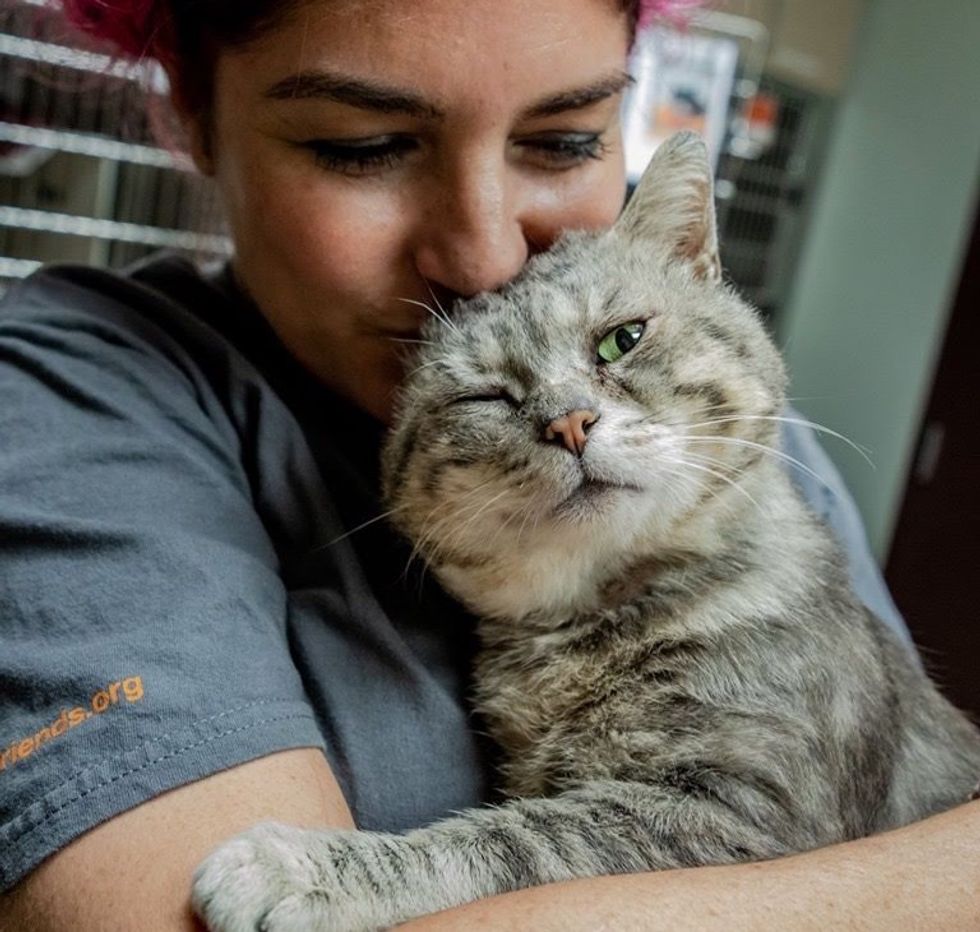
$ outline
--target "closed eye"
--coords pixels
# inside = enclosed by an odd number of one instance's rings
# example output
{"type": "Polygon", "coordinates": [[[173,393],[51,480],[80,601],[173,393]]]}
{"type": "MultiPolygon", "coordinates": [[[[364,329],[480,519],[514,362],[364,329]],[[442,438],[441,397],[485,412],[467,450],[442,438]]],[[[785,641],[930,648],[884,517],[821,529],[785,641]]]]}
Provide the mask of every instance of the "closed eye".
{"type": "Polygon", "coordinates": [[[342,174],[356,176],[380,172],[397,166],[418,150],[419,144],[415,139],[401,134],[391,134],[361,139],[338,140],[314,139],[298,144],[303,148],[312,152],[317,163],[321,168],[342,174]]]}
{"type": "Polygon", "coordinates": [[[499,389],[486,392],[475,393],[463,395],[454,398],[448,403],[451,405],[470,403],[484,403],[503,402],[511,407],[516,409],[520,408],[521,404],[516,398],[504,389],[499,389]]]}

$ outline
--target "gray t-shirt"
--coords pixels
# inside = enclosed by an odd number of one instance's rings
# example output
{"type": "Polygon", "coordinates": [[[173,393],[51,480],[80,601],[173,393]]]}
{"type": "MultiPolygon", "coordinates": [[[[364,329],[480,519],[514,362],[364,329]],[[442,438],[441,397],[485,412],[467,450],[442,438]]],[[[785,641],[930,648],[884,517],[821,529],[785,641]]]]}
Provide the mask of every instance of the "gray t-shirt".
{"type": "Polygon", "coordinates": [[[395,830],[416,826],[485,799],[487,770],[464,699],[473,641],[473,621],[417,572],[404,573],[409,551],[379,522],[331,545],[338,536],[378,514],[375,462],[382,428],[300,372],[254,308],[234,292],[225,276],[204,278],[183,260],[165,256],[124,277],[92,269],[63,267],[46,270],[8,292],[0,312],[0,887],[6,888],[81,832],[168,789],[280,749],[323,746],[359,826],[395,830]]]}
{"type": "MultiPolygon", "coordinates": [[[[322,747],[360,827],[401,831],[489,799],[491,755],[465,702],[474,643],[473,620],[408,561],[409,551],[380,521],[344,538],[344,534],[379,514],[376,465],[382,427],[301,372],[256,309],[236,291],[226,272],[204,276],[183,260],[165,255],[123,276],[81,267],[52,267],[11,289],[0,307],[0,889],[7,889],[48,856],[91,827],[169,789],[280,749],[322,747]]],[[[810,499],[848,539],[860,591],[878,613],[903,630],[873,565],[850,502],[810,482],[810,499]]],[[[809,436],[792,426],[788,442],[834,485],[838,481],[809,436]]]]}

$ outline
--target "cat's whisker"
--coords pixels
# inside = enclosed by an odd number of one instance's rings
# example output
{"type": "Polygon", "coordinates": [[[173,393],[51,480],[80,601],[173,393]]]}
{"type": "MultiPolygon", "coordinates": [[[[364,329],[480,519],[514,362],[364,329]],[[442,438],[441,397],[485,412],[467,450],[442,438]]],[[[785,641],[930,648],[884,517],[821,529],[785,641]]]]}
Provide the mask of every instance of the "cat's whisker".
{"type": "MultiPolygon", "coordinates": [[[[669,476],[678,478],[684,483],[690,483],[691,477],[690,473],[678,468],[672,468],[666,463],[661,463],[658,468],[669,476]]],[[[676,493],[673,487],[668,484],[667,491],[672,497],[676,499],[676,493]]],[[[676,460],[671,462],[677,462],[676,460]]]]}
{"type": "Polygon", "coordinates": [[[451,543],[453,544],[468,531],[470,526],[489,508],[503,497],[511,493],[511,489],[506,487],[504,489],[484,503],[458,527],[456,533],[452,538],[451,543]]]}
{"type": "Polygon", "coordinates": [[[729,477],[720,472],[709,467],[692,462],[683,458],[674,458],[673,462],[685,467],[703,471],[715,477],[731,487],[748,499],[751,503],[757,507],[761,507],[756,499],[741,486],[735,482],[729,477]]]}
{"type": "Polygon", "coordinates": [[[431,298],[439,311],[445,319],[450,320],[450,316],[439,300],[438,296],[435,292],[429,279],[425,278],[424,279],[426,286],[431,298]]]}
{"type": "MultiPolygon", "coordinates": [[[[545,512],[540,509],[534,509],[527,507],[520,510],[523,512],[523,519],[516,535],[515,542],[519,543],[529,521],[533,517],[533,523],[531,527],[532,535],[537,529],[545,512]]],[[[520,488],[523,488],[526,484],[526,480],[521,482],[520,488]]],[[[516,515],[522,512],[515,512],[516,515]]]]}
{"type": "Polygon", "coordinates": [[[414,536],[413,545],[402,573],[402,578],[407,577],[413,563],[417,560],[422,559],[422,571],[420,581],[420,588],[429,563],[434,557],[439,548],[438,545],[432,548],[428,560],[425,557],[425,551],[434,536],[438,531],[437,522],[429,523],[432,512],[423,523],[418,534],[414,536]]]}
{"type": "Polygon", "coordinates": [[[316,554],[332,546],[369,526],[389,517],[398,511],[403,510],[405,506],[399,506],[384,512],[370,519],[323,544],[313,549],[310,554],[316,554]]]}
{"type": "MultiPolygon", "coordinates": [[[[516,495],[526,486],[526,480],[522,480],[517,486],[507,485],[501,493],[482,505],[476,514],[469,516],[464,524],[457,529],[456,535],[450,540],[453,544],[473,521],[477,520],[482,511],[493,504],[505,494],[516,495]]],[[[520,511],[516,511],[501,522],[488,545],[491,550],[495,540],[509,524],[512,519],[520,515],[520,511]]],[[[497,481],[500,477],[493,477],[473,491],[480,491],[492,482],[497,481]]],[[[452,515],[454,521],[460,516],[462,512],[458,511],[452,515]]],[[[470,492],[466,497],[474,493],[470,492]]]]}
{"type": "Polygon", "coordinates": [[[685,439],[697,443],[716,443],[726,445],[740,446],[758,450],[781,460],[808,474],[826,488],[832,489],[828,482],[815,471],[800,460],[774,447],[742,438],[688,435],[685,439]]]}
{"type": "MultiPolygon", "coordinates": [[[[751,502],[758,504],[736,481],[742,470],[734,468],[731,463],[727,463],[712,456],[706,456],[686,450],[683,460],[677,461],[682,463],[684,467],[695,466],[717,470],[719,478],[723,477],[728,480],[729,484],[736,485],[739,491],[745,493],[751,502]]],[[[685,474],[683,469],[675,469],[672,474],[682,479],[691,478],[685,474]]]]}
{"type": "MultiPolygon", "coordinates": [[[[467,501],[480,492],[498,478],[492,477],[464,494],[454,506],[438,506],[430,511],[423,521],[420,530],[408,559],[404,572],[406,574],[414,559],[422,555],[423,550],[429,545],[434,536],[438,536],[445,525],[454,523],[471,507],[477,503],[471,503],[467,501]],[[445,509],[448,513],[435,518],[436,512],[445,509]]],[[[440,547],[432,549],[430,558],[434,558],[442,548],[448,546],[448,541],[443,541],[440,547]]]]}
{"type": "Polygon", "coordinates": [[[422,370],[434,365],[442,364],[443,360],[436,358],[420,364],[405,375],[406,380],[410,378],[422,370]]]}
{"type": "Polygon", "coordinates": [[[832,429],[807,419],[773,415],[732,415],[696,422],[689,425],[689,429],[696,429],[701,427],[734,422],[755,420],[779,422],[809,427],[818,432],[834,437],[843,442],[856,451],[869,465],[873,469],[877,468],[870,456],[870,450],[858,444],[846,436],[832,429]]]}
{"type": "Polygon", "coordinates": [[[696,453],[686,449],[683,456],[687,459],[693,459],[699,462],[704,463],[728,472],[735,478],[741,473],[740,469],[718,458],[696,453]]]}
{"type": "Polygon", "coordinates": [[[390,341],[401,344],[435,345],[433,341],[427,340],[393,336],[386,336],[385,338],[390,341]]]}
{"type": "MultiPolygon", "coordinates": [[[[496,477],[492,477],[464,494],[451,510],[437,519],[431,526],[434,532],[438,532],[444,524],[455,522],[473,507],[479,507],[480,502],[470,502],[472,498],[496,480],[496,477]]],[[[427,517],[426,521],[433,517],[436,509],[432,510],[427,517]]],[[[423,533],[427,532],[428,525],[423,525],[423,533]]]]}
{"type": "Polygon", "coordinates": [[[536,530],[540,519],[540,513],[527,507],[524,511],[524,516],[520,527],[518,530],[516,537],[516,542],[520,542],[522,536],[527,526],[528,521],[534,516],[535,522],[532,528],[532,533],[536,530]]]}
{"type": "Polygon", "coordinates": [[[447,322],[437,311],[423,301],[402,297],[395,297],[394,300],[421,308],[440,322],[444,324],[447,322]]]}
{"type": "MultiPolygon", "coordinates": [[[[512,511],[499,525],[493,536],[488,543],[488,548],[492,550],[498,538],[511,524],[515,520],[523,515],[526,522],[529,509],[524,509],[512,511]]],[[[526,484],[526,480],[523,480],[515,486],[511,486],[509,490],[515,497],[522,491],[526,484]]]]}
{"type": "Polygon", "coordinates": [[[414,299],[400,297],[396,297],[395,300],[422,308],[439,321],[446,325],[456,333],[460,333],[458,328],[444,311],[436,310],[424,302],[414,299]]]}
{"type": "MultiPolygon", "coordinates": [[[[495,481],[497,477],[493,476],[479,485],[474,487],[464,494],[461,497],[456,503],[457,507],[461,503],[466,501],[484,489],[490,484],[495,481]]],[[[439,510],[451,506],[444,504],[437,506],[430,510],[423,522],[423,525],[431,519],[439,510]]]]}
{"type": "Polygon", "coordinates": [[[423,575],[428,563],[434,562],[447,545],[447,541],[439,537],[442,527],[448,522],[452,522],[457,517],[457,513],[454,509],[449,515],[443,516],[438,520],[423,526],[416,539],[408,560],[406,564],[406,572],[413,560],[421,557],[425,558],[426,564],[423,568],[423,575]],[[434,546],[432,540],[436,540],[434,546]]]}

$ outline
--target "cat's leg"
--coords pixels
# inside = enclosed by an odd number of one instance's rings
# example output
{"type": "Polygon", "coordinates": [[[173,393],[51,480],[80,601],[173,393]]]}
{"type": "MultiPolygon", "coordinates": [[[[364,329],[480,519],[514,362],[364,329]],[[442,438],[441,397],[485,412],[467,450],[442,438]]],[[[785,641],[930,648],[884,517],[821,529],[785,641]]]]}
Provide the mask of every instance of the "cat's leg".
{"type": "Polygon", "coordinates": [[[430,911],[428,895],[413,907],[413,894],[420,884],[430,884],[433,874],[427,863],[427,851],[406,845],[406,836],[342,830],[305,830],[277,823],[263,823],[229,840],[209,856],[195,872],[192,894],[193,909],[212,932],[301,932],[381,929],[392,924],[400,910],[416,916],[430,911]]]}
{"type": "Polygon", "coordinates": [[[311,831],[270,824],[254,828],[219,848],[199,869],[194,884],[194,906],[212,929],[228,932],[259,929],[275,932],[322,929],[359,930],[384,928],[408,919],[508,891],[573,878],[768,858],[789,852],[789,846],[715,798],[699,798],[670,786],[608,782],[586,785],[557,797],[513,800],[500,807],[470,811],[403,836],[367,832],[311,831]]]}

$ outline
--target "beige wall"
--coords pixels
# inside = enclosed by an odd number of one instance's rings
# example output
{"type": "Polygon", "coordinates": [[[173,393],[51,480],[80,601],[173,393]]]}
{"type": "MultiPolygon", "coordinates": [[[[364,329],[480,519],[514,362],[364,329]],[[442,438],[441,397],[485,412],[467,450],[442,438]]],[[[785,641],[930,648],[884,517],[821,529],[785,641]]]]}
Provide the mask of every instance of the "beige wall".
{"type": "Polygon", "coordinates": [[[793,379],[791,393],[807,415],[870,449],[877,471],[840,444],[828,444],[861,508],[876,554],[886,556],[955,288],[976,205],[980,146],[980,2],[976,0],[932,0],[928,4],[897,0],[873,0],[864,24],[847,93],[843,95],[793,293],[779,325],[793,379]]]}
{"type": "Polygon", "coordinates": [[[762,22],[770,31],[771,43],[768,70],[778,77],[811,90],[828,94],[838,94],[847,76],[857,29],[865,10],[867,0],[719,0],[712,7],[722,12],[745,16],[762,22]]]}

